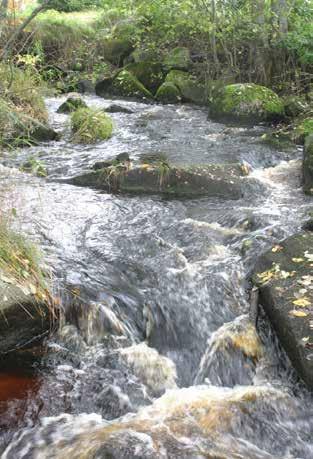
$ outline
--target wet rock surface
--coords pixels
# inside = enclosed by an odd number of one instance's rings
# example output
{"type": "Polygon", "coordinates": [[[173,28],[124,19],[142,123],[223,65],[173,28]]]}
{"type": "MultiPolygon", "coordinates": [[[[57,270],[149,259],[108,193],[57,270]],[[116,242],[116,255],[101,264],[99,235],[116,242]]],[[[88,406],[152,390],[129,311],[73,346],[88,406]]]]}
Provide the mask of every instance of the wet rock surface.
{"type": "Polygon", "coordinates": [[[313,232],[306,231],[286,239],[260,257],[255,268],[254,281],[260,288],[260,300],[274,328],[281,343],[288,355],[293,365],[311,390],[313,387],[313,328],[312,324],[313,302],[313,279],[312,275],[313,245],[313,232]]]}
{"type": "Polygon", "coordinates": [[[49,330],[50,326],[51,318],[46,304],[37,300],[35,296],[24,292],[22,287],[0,280],[0,294],[1,298],[0,307],[0,357],[15,350],[34,345],[35,342],[42,340],[49,330]]]}
{"type": "Polygon", "coordinates": [[[241,197],[243,193],[240,179],[244,172],[240,165],[213,165],[185,168],[175,168],[162,163],[156,165],[148,164],[133,168],[129,168],[123,164],[111,166],[73,178],[70,183],[80,186],[87,186],[113,192],[117,192],[141,194],[163,194],[169,196],[180,197],[206,196],[221,197],[228,199],[237,199],[241,197]]]}

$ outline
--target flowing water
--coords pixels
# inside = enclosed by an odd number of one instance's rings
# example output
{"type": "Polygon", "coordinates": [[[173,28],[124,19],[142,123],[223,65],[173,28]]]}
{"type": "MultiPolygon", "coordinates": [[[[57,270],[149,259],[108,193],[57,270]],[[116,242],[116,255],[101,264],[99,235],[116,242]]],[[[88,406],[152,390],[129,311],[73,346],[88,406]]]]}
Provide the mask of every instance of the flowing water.
{"type": "MultiPolygon", "coordinates": [[[[277,150],[259,141],[266,128],[227,126],[208,120],[205,110],[187,106],[163,106],[117,101],[133,113],[114,113],[115,134],[109,141],[92,146],[78,146],[71,143],[67,116],[55,114],[63,98],[47,99],[52,124],[62,132],[62,140],[4,155],[2,159],[0,192],[2,209],[15,209],[15,224],[40,244],[54,273],[55,288],[63,309],[61,324],[42,348],[24,352],[7,364],[0,375],[0,453],[3,459],[32,459],[176,458],[256,459],[281,458],[311,459],[313,455],[313,422],[312,397],[295,375],[265,317],[259,319],[258,333],[249,319],[248,276],[258,255],[278,241],[299,230],[313,204],[301,191],[301,149],[277,150]],[[59,181],[85,171],[96,161],[112,157],[127,151],[134,161],[144,161],[145,155],[164,155],[174,164],[184,164],[241,161],[251,170],[243,198],[236,201],[217,199],[168,200],[155,196],[121,196],[68,185],[59,181]],[[48,180],[21,173],[17,168],[31,156],[44,161],[49,173],[48,180]]],[[[87,104],[106,108],[113,102],[86,95],[87,104]]]]}

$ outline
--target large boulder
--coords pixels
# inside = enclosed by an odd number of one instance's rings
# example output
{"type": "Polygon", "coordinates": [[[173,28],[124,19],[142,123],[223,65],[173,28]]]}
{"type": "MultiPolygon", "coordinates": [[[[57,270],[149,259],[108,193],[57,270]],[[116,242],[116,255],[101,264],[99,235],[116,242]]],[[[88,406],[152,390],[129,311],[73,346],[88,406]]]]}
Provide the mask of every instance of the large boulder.
{"type": "Polygon", "coordinates": [[[107,89],[108,93],[119,96],[143,99],[153,99],[153,95],[132,73],[126,70],[123,70],[117,74],[113,80],[111,85],[107,89]]]}
{"type": "Polygon", "coordinates": [[[131,164],[119,164],[108,167],[83,174],[70,180],[70,183],[79,186],[86,186],[111,192],[116,192],[140,194],[159,194],[176,197],[212,196],[217,197],[222,197],[228,199],[239,199],[242,195],[242,180],[241,176],[245,173],[240,164],[224,164],[220,165],[216,164],[203,166],[184,167],[172,167],[165,163],[161,162],[157,164],[146,164],[136,167],[131,167],[131,164]]]}
{"type": "Polygon", "coordinates": [[[159,88],[156,94],[156,100],[164,104],[173,104],[181,102],[181,95],[179,90],[176,85],[170,82],[164,82],[159,88]]]}
{"type": "Polygon", "coordinates": [[[304,191],[309,195],[313,195],[313,133],[306,138],[304,147],[303,170],[304,191]]]}
{"type": "Polygon", "coordinates": [[[164,76],[162,67],[160,63],[155,63],[145,61],[147,62],[133,63],[129,64],[124,68],[135,76],[147,89],[153,93],[155,93],[158,87],[162,84],[164,80],[164,76]]]}
{"type": "Polygon", "coordinates": [[[183,71],[177,70],[171,70],[166,77],[165,81],[173,84],[179,89],[181,96],[183,102],[189,102],[201,105],[206,102],[205,91],[205,87],[198,82],[188,73],[183,71]]]}
{"type": "Polygon", "coordinates": [[[37,144],[41,142],[47,142],[57,140],[59,140],[60,136],[55,130],[48,125],[40,122],[36,120],[32,120],[32,125],[28,132],[24,133],[28,136],[26,137],[24,144],[21,138],[21,144],[27,145],[32,144],[37,144]]]}
{"type": "Polygon", "coordinates": [[[164,66],[167,70],[167,71],[174,70],[189,70],[190,67],[192,63],[189,49],[184,47],[177,47],[168,52],[168,53],[163,62],[164,66]]]}
{"type": "Polygon", "coordinates": [[[288,238],[265,253],[257,261],[253,276],[254,283],[259,287],[260,295],[260,301],[271,323],[277,334],[279,340],[295,369],[310,389],[313,389],[313,333],[312,322],[313,300],[313,278],[312,274],[313,252],[313,232],[305,231],[288,238]]]}
{"type": "Polygon", "coordinates": [[[231,84],[218,91],[212,98],[210,105],[210,116],[219,119],[229,119],[247,122],[268,121],[275,121],[283,118],[284,114],[284,104],[277,94],[265,87],[250,83],[244,84],[231,84]]]}
{"type": "Polygon", "coordinates": [[[30,290],[16,284],[10,279],[3,275],[0,280],[0,356],[14,350],[33,345],[36,339],[40,339],[45,333],[49,331],[50,325],[50,314],[46,304],[38,299],[30,290]]]}

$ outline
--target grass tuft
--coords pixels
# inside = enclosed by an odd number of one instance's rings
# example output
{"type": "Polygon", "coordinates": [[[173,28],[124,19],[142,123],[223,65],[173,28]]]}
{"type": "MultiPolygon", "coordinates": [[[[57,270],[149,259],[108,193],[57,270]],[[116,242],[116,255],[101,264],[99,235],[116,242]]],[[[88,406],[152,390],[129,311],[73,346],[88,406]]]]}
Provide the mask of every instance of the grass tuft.
{"type": "Polygon", "coordinates": [[[73,133],[73,141],[79,143],[83,143],[87,144],[96,143],[97,141],[106,140],[111,137],[113,129],[113,123],[111,117],[102,111],[101,110],[86,108],[82,108],[71,114],[71,125],[73,133]]]}

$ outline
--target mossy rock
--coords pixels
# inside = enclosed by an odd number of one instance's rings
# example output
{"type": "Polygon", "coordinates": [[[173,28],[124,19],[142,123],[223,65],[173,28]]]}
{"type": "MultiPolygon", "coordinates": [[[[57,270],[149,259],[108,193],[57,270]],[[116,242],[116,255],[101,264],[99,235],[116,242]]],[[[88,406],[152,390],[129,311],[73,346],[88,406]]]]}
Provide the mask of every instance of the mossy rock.
{"type": "Polygon", "coordinates": [[[153,95],[133,74],[126,70],[123,70],[117,74],[108,90],[111,94],[124,97],[128,97],[142,99],[153,99],[153,95]]]}
{"type": "Polygon", "coordinates": [[[201,105],[205,103],[205,87],[195,80],[189,73],[179,70],[172,70],[167,74],[165,81],[169,83],[173,83],[180,91],[183,102],[189,102],[201,105]]]}
{"type": "Polygon", "coordinates": [[[155,93],[160,85],[164,82],[164,75],[161,63],[145,62],[141,62],[139,63],[133,63],[126,65],[125,69],[135,76],[147,89],[153,93],[155,93]]]}
{"type": "Polygon", "coordinates": [[[73,112],[81,108],[87,108],[87,106],[86,102],[82,100],[79,96],[70,96],[65,102],[61,104],[56,113],[60,113],[64,114],[73,112]]]}
{"type": "Polygon", "coordinates": [[[170,82],[164,82],[159,88],[156,94],[156,100],[164,104],[173,104],[181,102],[181,95],[179,90],[176,85],[170,82]]]}
{"type": "Polygon", "coordinates": [[[185,197],[208,196],[221,197],[227,199],[238,199],[242,197],[243,185],[243,171],[240,164],[215,164],[202,166],[182,167],[173,167],[163,162],[149,164],[143,164],[137,167],[130,167],[129,164],[120,164],[114,165],[90,172],[74,178],[70,179],[69,183],[79,186],[85,186],[100,189],[111,192],[117,192],[139,194],[160,194],[172,197],[185,197]]]}
{"type": "Polygon", "coordinates": [[[266,87],[250,83],[245,84],[234,84],[226,86],[214,96],[210,105],[210,114],[213,118],[222,119],[228,119],[246,122],[267,121],[281,120],[284,116],[284,105],[282,101],[276,93],[266,87]]]}
{"type": "Polygon", "coordinates": [[[303,173],[304,189],[305,193],[309,194],[309,195],[313,196],[313,134],[307,136],[305,142],[304,148],[303,169],[303,173]]]}
{"type": "Polygon", "coordinates": [[[277,251],[277,245],[261,255],[257,261],[253,274],[253,283],[258,286],[260,294],[260,301],[274,329],[281,344],[299,375],[312,391],[313,387],[313,362],[311,358],[312,352],[313,334],[310,324],[312,316],[311,309],[313,302],[313,292],[310,288],[313,283],[309,280],[312,276],[312,263],[307,255],[312,253],[313,239],[313,231],[303,231],[280,242],[277,251]],[[301,293],[301,289],[305,289],[305,293],[301,293]]]}
{"type": "Polygon", "coordinates": [[[305,141],[306,137],[312,135],[313,133],[313,117],[308,117],[297,121],[292,131],[291,135],[294,142],[303,144],[305,141]]]}
{"type": "Polygon", "coordinates": [[[101,110],[86,108],[82,108],[71,114],[71,125],[73,133],[73,141],[79,143],[91,144],[100,141],[109,139],[111,137],[113,129],[113,123],[111,117],[101,110]]]}
{"type": "Polygon", "coordinates": [[[310,135],[313,134],[313,117],[302,118],[295,119],[293,123],[263,136],[264,140],[267,142],[280,147],[286,147],[293,144],[299,144],[303,145],[305,143],[305,139],[310,135]]]}
{"type": "Polygon", "coordinates": [[[165,68],[169,71],[172,70],[189,70],[192,64],[190,53],[189,49],[184,47],[177,47],[169,51],[169,52],[165,58],[163,63],[165,68]]]}
{"type": "Polygon", "coordinates": [[[135,49],[131,54],[130,57],[133,61],[134,63],[153,62],[157,62],[158,58],[154,50],[135,49]]]}
{"type": "Polygon", "coordinates": [[[306,111],[308,107],[308,105],[303,97],[295,96],[290,96],[283,98],[284,106],[286,115],[291,118],[294,118],[300,115],[306,111]]]}

